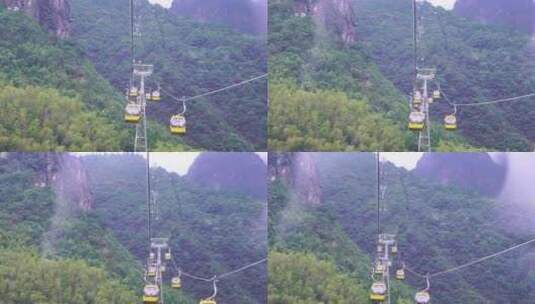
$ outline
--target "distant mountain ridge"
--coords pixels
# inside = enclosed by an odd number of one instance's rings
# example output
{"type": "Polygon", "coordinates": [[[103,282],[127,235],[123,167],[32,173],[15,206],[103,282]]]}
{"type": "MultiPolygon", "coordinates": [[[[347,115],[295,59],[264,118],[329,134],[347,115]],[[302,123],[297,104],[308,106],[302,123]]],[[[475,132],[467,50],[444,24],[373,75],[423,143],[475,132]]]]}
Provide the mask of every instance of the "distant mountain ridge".
{"type": "Polygon", "coordinates": [[[187,179],[203,186],[246,194],[254,198],[265,200],[267,193],[266,187],[267,173],[267,167],[258,155],[254,153],[201,153],[196,159],[190,168],[187,174],[187,179]]]}
{"type": "Polygon", "coordinates": [[[508,25],[518,30],[528,33],[535,33],[535,2],[531,0],[458,0],[455,4],[454,11],[458,15],[479,21],[484,23],[508,25]]]}
{"type": "Polygon", "coordinates": [[[457,186],[466,190],[475,190],[484,195],[495,197],[499,195],[504,187],[507,170],[507,163],[497,164],[487,153],[426,153],[418,162],[413,172],[418,176],[435,181],[443,185],[452,185],[457,186]]]}
{"type": "Polygon", "coordinates": [[[170,10],[177,15],[189,17],[202,22],[209,23],[224,24],[238,31],[255,34],[267,34],[267,0],[205,0],[201,1],[195,0],[174,0],[170,10]]]}

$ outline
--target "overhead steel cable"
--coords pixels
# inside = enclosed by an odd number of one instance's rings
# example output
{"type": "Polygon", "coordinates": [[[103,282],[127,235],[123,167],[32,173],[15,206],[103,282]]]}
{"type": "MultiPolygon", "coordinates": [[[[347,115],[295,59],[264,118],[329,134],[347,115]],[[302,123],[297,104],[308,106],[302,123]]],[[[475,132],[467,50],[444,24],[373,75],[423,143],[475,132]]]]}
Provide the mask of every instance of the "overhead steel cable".
{"type": "Polygon", "coordinates": [[[483,262],[488,260],[499,256],[512,251],[530,244],[535,243],[535,238],[530,240],[511,247],[493,254],[485,256],[464,264],[448,269],[430,274],[425,275],[417,272],[407,267],[406,268],[407,270],[415,275],[423,278],[428,277],[430,278],[439,276],[460,270],[483,262]]]}
{"type": "Polygon", "coordinates": [[[148,210],[148,233],[149,251],[151,248],[152,233],[151,212],[151,190],[150,169],[150,153],[147,148],[146,155],[146,162],[147,160],[146,173],[147,191],[146,195],[148,210]]]}
{"type": "Polygon", "coordinates": [[[520,96],[495,100],[491,101],[475,103],[468,103],[462,104],[454,103],[454,105],[458,107],[469,106],[477,106],[495,104],[509,102],[516,102],[526,98],[535,97],[535,93],[530,93],[532,94],[528,94],[520,96]]]}
{"type": "Polygon", "coordinates": [[[517,102],[527,98],[535,97],[535,93],[532,93],[514,97],[500,99],[489,101],[484,102],[464,103],[453,103],[440,87],[440,83],[438,81],[436,82],[438,87],[445,99],[448,103],[449,104],[454,107],[473,106],[479,106],[486,105],[503,103],[508,102],[517,102]]]}
{"type": "Polygon", "coordinates": [[[233,88],[241,86],[260,79],[268,77],[268,73],[265,73],[265,74],[237,83],[218,89],[197,95],[189,97],[184,97],[180,98],[173,95],[173,94],[166,90],[160,87],[161,91],[169,97],[179,102],[185,102],[195,100],[204,97],[216,94],[233,88]]]}
{"type": "Polygon", "coordinates": [[[380,209],[381,194],[380,191],[381,180],[380,175],[380,154],[378,151],[376,154],[376,171],[377,177],[376,175],[377,181],[377,232],[379,236],[381,233],[380,209]]]}
{"type": "Polygon", "coordinates": [[[227,277],[245,270],[255,266],[263,263],[267,261],[267,257],[262,259],[231,271],[218,275],[214,275],[213,277],[209,278],[202,277],[185,272],[177,266],[175,261],[173,260],[175,259],[172,260],[176,271],[183,275],[192,279],[198,280],[200,281],[211,282],[227,277]]]}

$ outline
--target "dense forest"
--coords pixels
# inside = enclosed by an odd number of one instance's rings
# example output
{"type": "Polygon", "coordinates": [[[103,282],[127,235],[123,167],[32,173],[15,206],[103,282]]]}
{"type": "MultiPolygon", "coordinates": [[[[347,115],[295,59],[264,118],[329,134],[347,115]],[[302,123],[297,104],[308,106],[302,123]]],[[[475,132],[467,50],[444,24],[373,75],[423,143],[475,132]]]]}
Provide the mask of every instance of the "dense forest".
{"type": "MultiPolygon", "coordinates": [[[[319,187],[320,201],[313,204],[307,201],[307,197],[299,194],[297,180],[313,180],[299,169],[303,161],[299,153],[273,155],[270,164],[270,215],[269,222],[270,258],[269,303],[337,302],[342,303],[363,303],[368,301],[368,292],[371,282],[369,274],[376,250],[377,232],[376,172],[375,155],[368,153],[309,153],[311,161],[306,167],[315,167],[310,172],[315,175],[319,185],[305,185],[305,187],[319,187]]],[[[533,237],[508,226],[507,212],[508,206],[472,189],[466,189],[450,184],[442,184],[387,162],[383,164],[382,183],[386,190],[380,210],[383,232],[396,234],[400,253],[394,260],[394,267],[398,267],[403,263],[420,273],[432,273],[450,268],[499,251],[533,237]]],[[[535,279],[528,265],[534,261],[529,253],[532,248],[527,247],[468,268],[432,279],[430,292],[434,303],[530,303],[535,279]]],[[[409,273],[405,282],[392,282],[392,303],[412,303],[415,291],[425,287],[425,281],[409,273]]]]}
{"type": "MultiPolygon", "coordinates": [[[[154,65],[154,74],[148,81],[148,86],[155,90],[158,84],[165,90],[176,97],[188,97],[225,87],[266,73],[267,54],[265,38],[240,33],[221,25],[207,24],[177,15],[157,5],[151,5],[146,1],[136,1],[135,16],[141,36],[135,36],[135,60],[154,65]]],[[[188,103],[187,115],[188,121],[188,133],[183,139],[187,145],[198,149],[215,150],[253,151],[262,150],[266,148],[267,92],[266,78],[252,83],[188,103]]],[[[72,40],[83,49],[86,56],[94,63],[97,70],[120,92],[124,92],[129,83],[130,59],[130,26],[129,1],[102,1],[72,0],[73,33],[72,40]]],[[[167,126],[171,116],[182,110],[182,105],[165,93],[162,102],[148,105],[149,119],[163,126],[167,126]]],[[[157,141],[166,134],[162,128],[163,136],[159,131],[152,134],[157,141]]]]}
{"type": "MultiPolygon", "coordinates": [[[[372,0],[342,0],[350,6],[342,12],[327,6],[328,1],[279,0],[270,2],[269,26],[270,30],[268,45],[270,56],[270,106],[269,145],[277,149],[334,151],[339,150],[374,150],[378,147],[387,150],[416,150],[416,136],[407,131],[408,99],[412,89],[413,58],[412,1],[372,0]],[[341,126],[359,130],[356,135],[346,132],[341,126]],[[367,106],[363,110],[355,111],[350,108],[359,104],[367,106]],[[313,138],[310,142],[302,141],[303,136],[313,138]],[[335,20],[349,20],[344,24],[338,24],[335,20]],[[395,142],[387,141],[391,136],[399,139],[395,142]]],[[[425,30],[420,49],[421,56],[426,56],[425,65],[437,68],[437,80],[449,100],[456,103],[479,102],[527,94],[534,87],[533,54],[529,49],[530,37],[526,33],[506,27],[482,24],[459,17],[452,12],[424,3],[420,9],[425,30]]],[[[445,100],[432,105],[432,119],[435,123],[432,130],[433,149],[441,151],[470,150],[531,150],[533,140],[532,109],[529,99],[523,102],[458,109],[459,131],[455,134],[445,132],[441,126],[443,117],[454,110],[445,100]]]]}
{"type": "Polygon", "coordinates": [[[50,38],[48,33],[41,29],[38,24],[21,13],[8,11],[0,5],[0,31],[2,35],[0,41],[0,103],[5,110],[0,125],[0,147],[3,151],[26,150],[40,151],[47,150],[68,150],[72,151],[89,150],[93,151],[128,149],[128,132],[113,118],[122,113],[122,98],[92,67],[91,63],[83,58],[82,54],[76,46],[69,42],[50,38]]]}
{"type": "MultiPolygon", "coordinates": [[[[134,143],[134,128],[123,121],[123,112],[126,102],[124,96],[130,77],[129,1],[95,1],[73,0],[69,2],[69,23],[72,30],[62,39],[40,27],[39,23],[23,13],[7,9],[0,3],[0,29],[2,33],[0,45],[0,103],[9,110],[9,116],[4,116],[0,126],[0,148],[5,151],[21,150],[42,151],[132,151],[134,143]]],[[[266,73],[266,51],[265,38],[240,33],[221,25],[213,25],[178,16],[159,6],[140,0],[136,7],[136,17],[143,35],[136,40],[136,59],[155,65],[155,73],[147,86],[156,90],[157,84],[176,97],[188,97],[234,84],[266,73]]],[[[171,96],[165,96],[160,104],[149,104],[149,149],[157,151],[185,151],[195,149],[224,150],[262,150],[266,148],[267,87],[265,78],[210,97],[195,100],[188,104],[188,134],[184,137],[172,136],[167,129],[171,116],[183,109],[171,96]]]]}
{"type": "MultiPolygon", "coordinates": [[[[143,284],[143,262],[147,255],[147,206],[145,200],[145,160],[140,156],[126,154],[74,156],[67,154],[42,153],[38,154],[4,153],[0,159],[0,257],[0,296],[8,303],[139,303],[143,284]]],[[[151,168],[152,187],[159,203],[153,218],[156,227],[153,236],[169,237],[175,260],[184,271],[204,277],[209,277],[232,270],[266,257],[266,202],[235,190],[209,188],[159,167],[151,168]]],[[[221,280],[219,284],[218,303],[264,303],[266,296],[266,265],[262,264],[221,280]]],[[[166,287],[164,293],[166,303],[194,303],[212,293],[212,284],[183,278],[183,288],[179,292],[166,287]]],[[[169,282],[174,269],[164,279],[169,282]]]]}

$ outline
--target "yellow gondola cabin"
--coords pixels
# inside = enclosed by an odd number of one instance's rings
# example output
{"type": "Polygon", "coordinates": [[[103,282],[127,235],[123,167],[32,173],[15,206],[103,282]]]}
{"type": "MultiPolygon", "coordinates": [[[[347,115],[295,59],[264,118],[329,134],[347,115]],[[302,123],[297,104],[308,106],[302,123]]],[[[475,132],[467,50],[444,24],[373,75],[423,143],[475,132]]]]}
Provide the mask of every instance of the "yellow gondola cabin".
{"type": "Polygon", "coordinates": [[[370,300],[374,301],[381,302],[385,300],[386,288],[386,284],[382,282],[376,282],[372,284],[370,295],[370,300]]]}
{"type": "Polygon", "coordinates": [[[444,128],[449,131],[455,131],[457,128],[457,120],[455,115],[447,115],[444,120],[444,128]]]}
{"type": "Polygon", "coordinates": [[[180,289],[181,287],[181,281],[180,277],[173,277],[171,281],[171,287],[176,289],[180,289]]]}
{"type": "Polygon", "coordinates": [[[182,135],[186,133],[186,118],[182,115],[178,114],[171,117],[170,122],[170,133],[178,135],[182,135]]]}
{"type": "Polygon", "coordinates": [[[133,103],[128,103],[125,109],[125,111],[124,118],[126,122],[131,123],[138,123],[141,119],[141,107],[139,104],[133,103]]]}
{"type": "Polygon", "coordinates": [[[157,285],[149,284],[144,287],[143,302],[145,304],[149,304],[158,303],[160,299],[159,298],[160,293],[159,288],[157,285]]]}
{"type": "Polygon", "coordinates": [[[424,129],[425,123],[425,114],[422,112],[418,111],[414,111],[410,113],[409,117],[409,121],[408,128],[413,131],[420,131],[424,129]]]}

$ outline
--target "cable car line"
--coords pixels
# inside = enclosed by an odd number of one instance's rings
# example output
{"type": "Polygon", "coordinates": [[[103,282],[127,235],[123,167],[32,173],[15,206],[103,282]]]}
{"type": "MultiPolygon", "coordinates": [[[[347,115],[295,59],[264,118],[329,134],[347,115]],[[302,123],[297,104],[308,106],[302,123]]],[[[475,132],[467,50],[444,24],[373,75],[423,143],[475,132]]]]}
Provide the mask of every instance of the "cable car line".
{"type": "Polygon", "coordinates": [[[237,83],[218,89],[197,95],[189,97],[182,97],[180,98],[175,96],[171,93],[168,91],[161,88],[162,92],[166,94],[169,97],[179,102],[186,102],[198,99],[204,97],[222,92],[233,88],[238,87],[251,82],[267,77],[270,74],[266,73],[265,74],[237,83]]]}
{"type": "Polygon", "coordinates": [[[511,247],[493,254],[489,255],[483,257],[461,265],[445,270],[430,274],[426,275],[421,274],[415,271],[414,271],[407,267],[406,269],[410,272],[418,276],[423,278],[427,277],[431,278],[439,276],[460,270],[473,265],[481,263],[485,261],[499,256],[530,244],[535,243],[535,238],[530,240],[511,247]]]}
{"type": "Polygon", "coordinates": [[[173,258],[173,262],[174,266],[175,267],[177,271],[179,271],[185,276],[196,280],[208,282],[213,282],[214,280],[218,280],[232,275],[250,268],[263,263],[267,261],[267,257],[262,259],[231,271],[218,275],[214,275],[213,277],[209,278],[202,277],[185,272],[177,267],[177,266],[173,258]]]}

